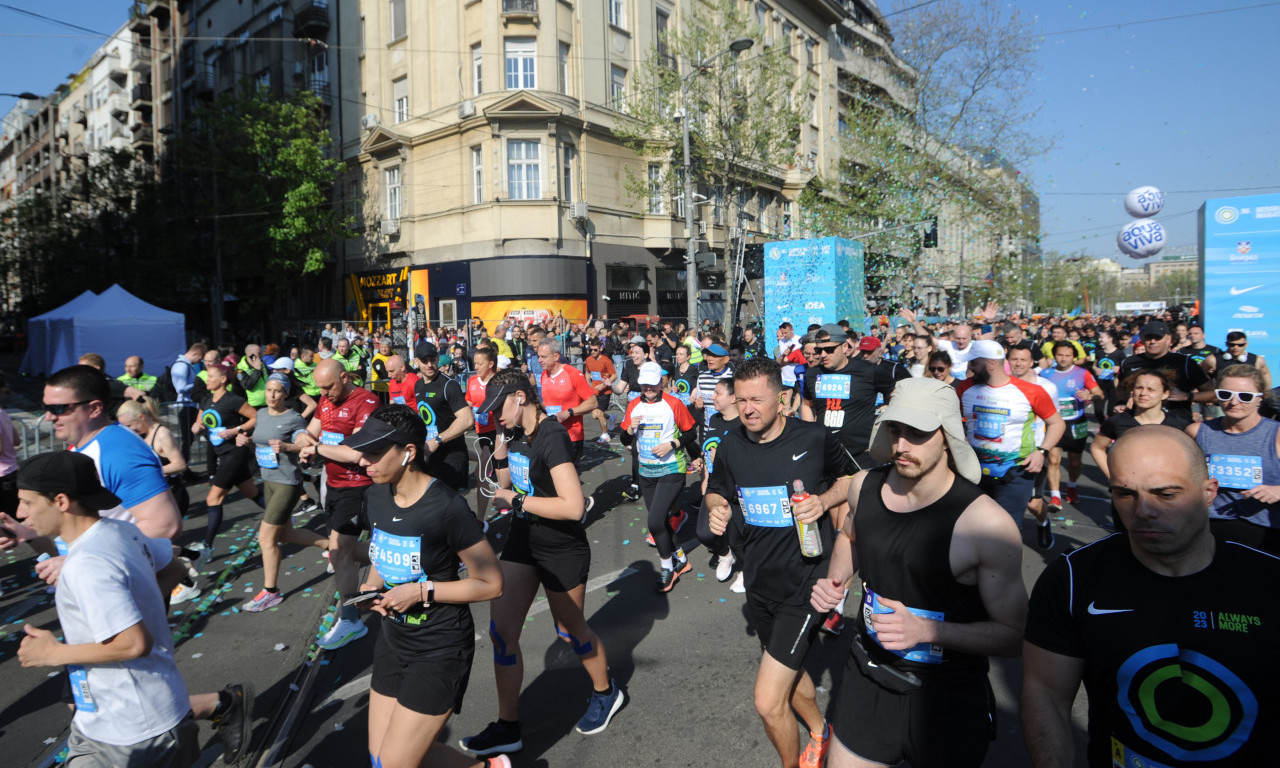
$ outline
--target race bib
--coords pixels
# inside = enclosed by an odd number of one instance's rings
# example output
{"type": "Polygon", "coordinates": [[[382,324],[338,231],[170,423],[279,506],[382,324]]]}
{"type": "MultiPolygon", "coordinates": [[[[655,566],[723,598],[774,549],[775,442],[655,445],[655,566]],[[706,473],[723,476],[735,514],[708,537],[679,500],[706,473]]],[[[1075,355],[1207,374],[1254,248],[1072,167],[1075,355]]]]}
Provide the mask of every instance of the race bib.
{"type": "Polygon", "coordinates": [[[842,428],[845,417],[845,411],[841,408],[837,408],[826,410],[824,413],[823,422],[825,427],[832,428],[842,428]]]}
{"type": "Polygon", "coordinates": [[[641,396],[641,392],[635,391],[637,392],[628,392],[628,402],[635,400],[641,396]]]}
{"type": "Polygon", "coordinates": [[[1083,418],[1071,424],[1072,436],[1074,439],[1081,440],[1086,439],[1088,435],[1088,428],[1087,423],[1083,418]]]}
{"type": "Polygon", "coordinates": [[[401,395],[396,395],[391,398],[392,404],[398,404],[403,405],[406,403],[405,398],[401,395]]]}
{"type": "Polygon", "coordinates": [[[718,412],[713,405],[708,403],[704,409],[704,426],[709,427],[712,419],[718,412]]]}
{"type": "Polygon", "coordinates": [[[337,432],[327,431],[322,431],[320,442],[326,445],[340,445],[345,438],[345,435],[337,432]]]}
{"type": "Polygon", "coordinates": [[[418,580],[424,575],[421,566],[421,537],[394,535],[378,528],[374,528],[369,546],[369,557],[380,575],[387,584],[400,584],[418,580]]]}
{"type": "Polygon", "coordinates": [[[662,462],[653,451],[660,443],[661,425],[656,423],[647,424],[642,422],[639,426],[636,433],[637,437],[638,458],[641,463],[653,464],[662,462]]]}
{"type": "Polygon", "coordinates": [[[519,494],[528,495],[533,491],[530,480],[530,460],[528,455],[511,451],[509,455],[508,467],[512,483],[519,494]]]}
{"type": "Polygon", "coordinates": [[[996,408],[988,406],[974,406],[972,417],[975,425],[974,438],[989,442],[1002,442],[1010,411],[1005,408],[996,408]]]}
{"type": "Polygon", "coordinates": [[[279,467],[278,457],[275,451],[268,445],[255,445],[255,457],[259,467],[265,469],[274,469],[279,467]]]}
{"type": "MultiPolygon", "coordinates": [[[[890,650],[889,652],[909,661],[932,664],[940,664],[943,660],[943,649],[939,646],[926,643],[921,643],[908,650],[890,650]]],[[[882,604],[875,592],[866,586],[862,606],[863,618],[869,637],[879,645],[879,641],[871,619],[874,614],[892,613],[893,611],[882,604]]],[[[941,621],[945,619],[945,613],[906,607],[910,613],[932,620],[941,621]]]]}
{"type": "Polygon", "coordinates": [[[850,398],[851,392],[851,377],[847,374],[820,374],[817,378],[815,385],[815,397],[819,399],[831,399],[846,400],[850,398]]]}
{"type": "Polygon", "coordinates": [[[75,707],[78,712],[95,713],[99,710],[88,685],[87,670],[81,665],[68,665],[68,672],[71,691],[74,699],[75,707]]]}
{"type": "Polygon", "coordinates": [[[1058,400],[1058,406],[1059,412],[1063,419],[1068,421],[1077,417],[1080,413],[1079,401],[1073,396],[1069,397],[1060,397],[1058,400]]]}
{"type": "Polygon", "coordinates": [[[592,381],[599,382],[603,380],[602,372],[598,371],[592,371],[590,374],[592,381]]]}
{"type": "Polygon", "coordinates": [[[785,486],[775,486],[771,487],[738,487],[738,495],[740,506],[747,524],[762,527],[780,528],[793,525],[794,521],[791,511],[789,492],[785,486]]]}
{"type": "Polygon", "coordinates": [[[477,425],[484,426],[488,426],[490,423],[490,412],[483,412],[474,407],[473,408],[474,420],[477,425]]]}
{"type": "Polygon", "coordinates": [[[1211,477],[1217,479],[1220,485],[1231,489],[1248,490],[1262,484],[1262,459],[1258,456],[1245,456],[1225,454],[1213,454],[1208,457],[1208,469],[1211,477]]]}
{"type": "Polygon", "coordinates": [[[224,429],[221,414],[214,409],[206,409],[201,415],[201,421],[205,429],[210,444],[214,446],[220,446],[225,442],[218,434],[224,429]]]}
{"type": "Polygon", "coordinates": [[[547,414],[552,416],[559,413],[563,410],[563,406],[555,405],[553,406],[546,406],[545,409],[547,414]]]}

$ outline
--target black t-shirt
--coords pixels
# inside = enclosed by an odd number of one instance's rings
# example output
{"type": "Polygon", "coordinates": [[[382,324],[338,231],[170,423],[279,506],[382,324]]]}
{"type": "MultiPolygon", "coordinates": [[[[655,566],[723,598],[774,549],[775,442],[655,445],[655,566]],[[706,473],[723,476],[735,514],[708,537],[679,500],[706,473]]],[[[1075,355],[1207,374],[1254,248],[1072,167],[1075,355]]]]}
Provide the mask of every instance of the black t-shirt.
{"type": "Polygon", "coordinates": [[[800,480],[808,493],[817,494],[827,489],[827,478],[853,475],[854,467],[834,433],[817,424],[785,418],[781,434],[767,444],[754,441],[740,424],[726,431],[718,446],[708,490],[727,498],[733,512],[733,523],[741,532],[745,556],[744,575],[747,592],[788,605],[807,605],[814,582],[825,575],[833,541],[833,527],[829,516],[824,515],[818,522],[824,553],[812,558],[802,556],[790,504],[794,481],[800,480]]]}
{"type": "Polygon", "coordinates": [[[700,372],[698,366],[690,363],[684,372],[680,372],[677,365],[672,366],[670,379],[673,387],[675,396],[692,409],[692,403],[698,392],[698,379],[700,372]]]}
{"type": "Polygon", "coordinates": [[[1051,562],[1033,588],[1025,634],[1026,641],[1057,654],[1085,660],[1084,679],[1089,705],[1088,765],[1111,768],[1112,755],[1124,750],[1123,765],[1208,766],[1274,766],[1280,742],[1280,634],[1280,559],[1218,538],[1213,563],[1201,572],[1185,577],[1162,577],[1145,568],[1133,555],[1127,535],[1117,533],[1051,562]]]}
{"type": "Polygon", "coordinates": [[[1117,373],[1125,357],[1124,352],[1118,349],[1112,352],[1099,352],[1095,357],[1093,368],[1093,374],[1102,389],[1116,384],[1117,373]]]}
{"type": "Polygon", "coordinates": [[[626,382],[628,391],[637,393],[641,390],[638,381],[639,369],[629,357],[625,362],[619,375],[619,379],[626,382]]]}
{"type": "MultiPolygon", "coordinates": [[[[419,378],[414,387],[414,394],[418,413],[427,428],[427,440],[438,439],[439,434],[449,429],[456,419],[456,411],[470,408],[462,388],[455,380],[443,375],[437,375],[433,381],[429,382],[424,378],[419,378]]],[[[465,440],[462,435],[441,444],[434,455],[443,456],[466,450],[465,440]]]]}
{"type": "Polygon", "coordinates": [[[818,422],[838,437],[845,448],[855,456],[867,450],[875,417],[877,392],[887,400],[896,382],[885,369],[864,360],[853,358],[841,369],[832,372],[822,368],[806,371],[803,397],[812,402],[818,422]]]}
{"type": "MultiPolygon", "coordinates": [[[[1126,411],[1109,417],[1100,427],[1100,433],[1114,441],[1127,431],[1137,426],[1141,426],[1131,412],[1126,411]]],[[[1179,410],[1171,410],[1165,409],[1162,424],[1183,431],[1192,421],[1189,415],[1179,410]]]]}
{"type": "Polygon", "coordinates": [[[246,419],[238,410],[246,404],[245,398],[226,391],[219,400],[214,402],[211,394],[206,393],[201,401],[201,419],[207,439],[217,454],[226,454],[236,449],[235,438],[223,440],[217,434],[224,430],[233,428],[244,423],[246,419]]]}
{"type": "MultiPolygon", "coordinates": [[[[508,444],[508,465],[513,489],[519,494],[545,498],[557,496],[551,470],[563,464],[574,464],[571,441],[566,427],[554,418],[548,417],[542,420],[534,432],[532,440],[522,432],[508,444]]],[[[550,520],[531,516],[529,520],[531,526],[530,543],[536,547],[552,546],[569,542],[585,541],[585,533],[580,520],[550,520]]]]}
{"type": "Polygon", "coordinates": [[[1198,364],[1201,364],[1210,356],[1220,357],[1222,350],[1212,345],[1207,344],[1201,349],[1196,349],[1192,346],[1184,347],[1182,352],[1188,356],[1198,364]]]}
{"type": "MultiPolygon", "coordinates": [[[[1134,355],[1125,358],[1120,366],[1119,381],[1123,382],[1128,376],[1140,371],[1151,370],[1168,371],[1173,377],[1174,387],[1190,395],[1194,394],[1198,389],[1210,380],[1200,365],[1184,354],[1169,352],[1159,358],[1152,359],[1144,355],[1134,355]]],[[[1165,404],[1168,408],[1190,412],[1191,400],[1184,401],[1169,401],[1165,404]]]]}
{"type": "Polygon", "coordinates": [[[1011,345],[1004,343],[1006,350],[1013,349],[1025,349],[1031,351],[1033,362],[1039,360],[1044,356],[1041,349],[1041,345],[1034,342],[1029,339],[1024,338],[1018,343],[1011,345]]]}
{"type": "MultiPolygon", "coordinates": [[[[433,480],[420,498],[408,507],[401,508],[394,501],[391,484],[373,484],[365,494],[363,517],[372,537],[368,549],[370,560],[388,588],[406,583],[424,581],[445,582],[458,580],[459,558],[457,554],[484,539],[483,529],[465,500],[441,481],[433,480]]],[[[474,629],[469,605],[436,603],[427,608],[405,613],[403,622],[389,618],[384,621],[382,630],[391,646],[402,653],[419,654],[469,648],[474,642],[474,629]]]]}
{"type": "Polygon", "coordinates": [[[707,464],[708,476],[714,469],[714,461],[709,454],[716,450],[723,439],[730,431],[739,427],[740,423],[739,419],[735,418],[731,420],[727,419],[719,413],[715,413],[711,418],[704,432],[700,447],[704,460],[707,464]]]}

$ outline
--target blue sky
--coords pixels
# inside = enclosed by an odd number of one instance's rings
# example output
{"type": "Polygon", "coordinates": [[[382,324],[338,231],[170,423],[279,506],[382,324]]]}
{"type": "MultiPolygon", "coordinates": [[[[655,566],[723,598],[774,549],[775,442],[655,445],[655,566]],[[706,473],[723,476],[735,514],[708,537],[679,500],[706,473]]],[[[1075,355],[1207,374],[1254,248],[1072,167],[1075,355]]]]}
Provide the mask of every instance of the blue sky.
{"type": "MultiPolygon", "coordinates": [[[[1094,256],[1116,256],[1115,233],[1128,219],[1122,208],[1123,193],[1149,183],[1168,191],[1165,208],[1159,219],[1169,232],[1171,247],[1196,244],[1196,210],[1206,198],[1280,191],[1280,85],[1274,35],[1280,27],[1280,3],[1261,0],[1098,0],[1094,2],[1049,2],[1022,0],[1016,4],[1044,36],[1038,57],[1041,70],[1034,96],[1043,106],[1033,129],[1057,140],[1052,152],[1025,169],[1041,197],[1042,229],[1045,250],[1082,251],[1094,256]],[[1134,22],[1261,4],[1265,7],[1147,23],[1134,22]]],[[[0,8],[0,91],[48,93],[83,64],[101,40],[0,8]]],[[[110,34],[124,22],[130,4],[121,0],[8,0],[7,4],[110,34]]],[[[880,0],[885,13],[918,4],[921,0],[880,0]]],[[[7,111],[14,100],[0,97],[0,110],[7,111]]]]}

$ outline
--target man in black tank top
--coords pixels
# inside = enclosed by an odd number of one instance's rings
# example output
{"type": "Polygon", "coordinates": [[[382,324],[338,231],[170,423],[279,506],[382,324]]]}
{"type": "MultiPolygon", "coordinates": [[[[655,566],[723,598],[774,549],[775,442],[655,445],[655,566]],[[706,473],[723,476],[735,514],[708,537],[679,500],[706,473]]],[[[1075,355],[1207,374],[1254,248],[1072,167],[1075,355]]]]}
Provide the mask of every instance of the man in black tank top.
{"type": "Polygon", "coordinates": [[[850,512],[834,545],[828,575],[815,584],[810,603],[818,610],[833,609],[856,572],[861,577],[863,594],[851,656],[829,715],[836,739],[826,765],[835,768],[896,764],[905,760],[916,768],[980,766],[995,732],[993,695],[986,676],[989,655],[1018,656],[1027,603],[1021,575],[1021,537],[1010,516],[975,485],[982,472],[976,456],[966,441],[958,401],[949,385],[931,378],[900,381],[874,430],[869,451],[873,459],[890,465],[855,474],[849,490],[850,512]]]}
{"type": "Polygon", "coordinates": [[[1035,768],[1077,766],[1071,712],[1081,682],[1089,695],[1087,766],[1162,766],[1166,768],[1274,766],[1280,747],[1280,590],[1280,559],[1217,534],[1210,526],[1209,509],[1219,485],[1207,472],[1205,455],[1188,435],[1159,424],[1128,429],[1109,452],[1111,490],[1115,509],[1127,529],[1074,551],[1048,565],[1034,587],[1026,629],[1021,710],[1025,736],[1035,768]]]}

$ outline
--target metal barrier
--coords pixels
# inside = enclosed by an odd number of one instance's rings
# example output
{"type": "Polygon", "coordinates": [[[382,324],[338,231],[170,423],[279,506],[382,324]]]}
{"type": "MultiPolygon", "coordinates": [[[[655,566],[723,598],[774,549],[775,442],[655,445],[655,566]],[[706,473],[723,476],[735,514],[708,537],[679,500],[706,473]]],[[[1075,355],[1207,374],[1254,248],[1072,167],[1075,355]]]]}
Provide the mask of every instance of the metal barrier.
{"type": "Polygon", "coordinates": [[[38,454],[63,448],[64,444],[54,436],[54,424],[41,416],[37,417],[11,418],[19,443],[17,452],[20,460],[24,461],[38,454]]]}

